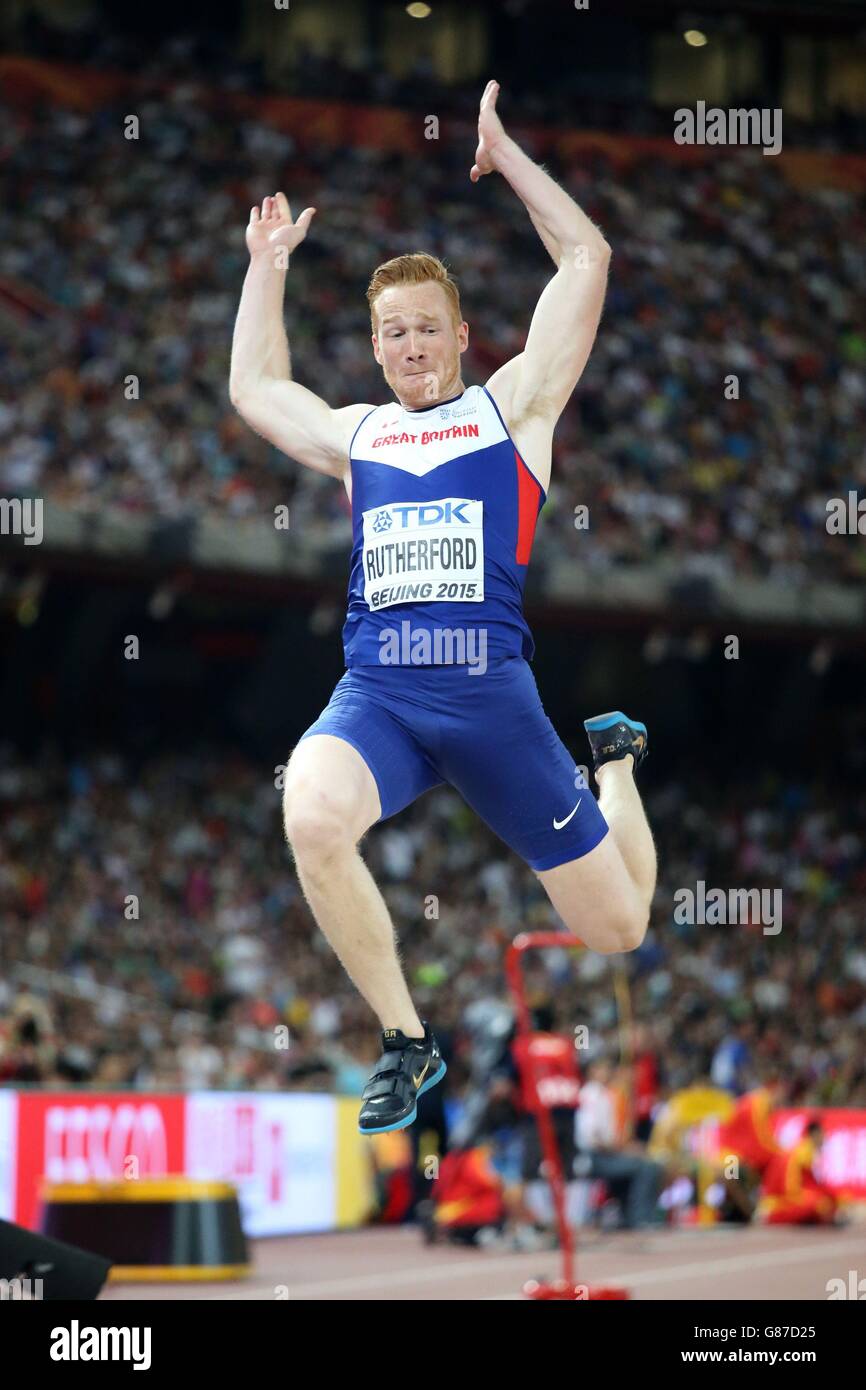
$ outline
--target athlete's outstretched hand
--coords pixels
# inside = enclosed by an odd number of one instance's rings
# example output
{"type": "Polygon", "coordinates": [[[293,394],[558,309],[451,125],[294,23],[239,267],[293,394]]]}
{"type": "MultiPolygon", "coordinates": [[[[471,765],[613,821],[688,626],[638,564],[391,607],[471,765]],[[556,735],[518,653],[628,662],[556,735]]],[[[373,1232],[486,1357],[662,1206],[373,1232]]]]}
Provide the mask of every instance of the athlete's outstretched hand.
{"type": "Polygon", "coordinates": [[[265,197],[260,211],[256,205],[251,209],[250,220],[246,233],[246,243],[251,256],[256,256],[280,246],[285,246],[290,254],[304,240],[316,209],[311,207],[305,209],[294,223],[286,195],[280,192],[273,197],[265,197]]]}
{"type": "Polygon", "coordinates": [[[493,155],[497,145],[505,138],[504,128],[496,110],[496,102],[500,89],[499,84],[492,79],[487,85],[481,100],[478,125],[479,141],[470,175],[471,181],[476,182],[484,175],[494,171],[493,155]]]}

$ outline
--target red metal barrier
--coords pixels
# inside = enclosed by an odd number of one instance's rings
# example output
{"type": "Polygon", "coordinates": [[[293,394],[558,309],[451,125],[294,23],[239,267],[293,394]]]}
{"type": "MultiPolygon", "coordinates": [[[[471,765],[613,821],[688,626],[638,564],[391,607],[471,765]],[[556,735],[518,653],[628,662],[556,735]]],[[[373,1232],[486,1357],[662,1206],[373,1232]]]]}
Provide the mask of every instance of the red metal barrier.
{"type": "MultiPolygon", "coordinates": [[[[566,1180],[563,1170],[557,1141],[549,1111],[541,1102],[538,1094],[537,1075],[531,1053],[527,1048],[528,1065],[531,1069],[529,1090],[534,1100],[534,1112],[539,1131],[547,1178],[552,1194],[562,1261],[562,1276],[559,1280],[544,1282],[533,1280],[524,1285],[523,1292],[529,1299],[572,1301],[626,1299],[630,1296],[624,1288],[581,1285],[576,1281],[576,1241],[567,1217],[566,1202],[566,1180]]],[[[567,933],[551,932],[534,932],[518,934],[506,953],[506,974],[515,1004],[518,1037],[532,1034],[531,1017],[526,998],[521,962],[524,953],[531,949],[570,948],[583,949],[583,943],[567,933]]]]}

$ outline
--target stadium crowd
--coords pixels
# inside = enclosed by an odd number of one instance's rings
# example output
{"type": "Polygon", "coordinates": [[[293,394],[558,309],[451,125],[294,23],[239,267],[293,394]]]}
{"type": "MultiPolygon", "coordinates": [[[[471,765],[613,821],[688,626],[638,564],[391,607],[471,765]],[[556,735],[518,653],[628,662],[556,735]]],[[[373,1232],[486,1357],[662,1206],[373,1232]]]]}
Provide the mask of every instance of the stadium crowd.
{"type": "MultiPolygon", "coordinates": [[[[3,17],[13,30],[6,40],[15,53],[105,71],[123,71],[142,81],[198,81],[204,73],[210,82],[228,90],[276,90],[289,95],[408,107],[427,112],[444,109],[474,118],[479,94],[476,83],[446,82],[438,78],[430,54],[421,51],[401,75],[386,68],[381,47],[363,40],[348,47],[336,39],[327,52],[301,38],[277,50],[262,36],[242,44],[229,28],[179,29],[146,50],[139,33],[114,23],[115,15],[95,15],[82,5],[74,15],[66,10],[58,27],[47,8],[3,17]]],[[[552,46],[548,48],[544,84],[538,83],[536,66],[527,62],[518,37],[513,47],[503,43],[496,55],[496,67],[504,88],[519,98],[523,119],[640,134],[669,134],[670,112],[641,98],[640,84],[628,70],[597,71],[591,63],[574,63],[552,46]]],[[[819,122],[799,119],[795,113],[785,111],[785,130],[789,143],[826,149],[866,150],[866,122],[858,112],[827,102],[819,122]]],[[[767,92],[737,93],[741,106],[765,105],[767,92]]],[[[512,15],[529,9],[533,0],[508,0],[512,15]]]]}
{"type": "MultiPolygon", "coordinates": [[[[458,277],[472,334],[465,379],[483,381],[506,358],[520,351],[536,300],[552,268],[529,220],[502,179],[469,184],[470,148],[444,132],[417,157],[328,143],[302,128],[287,135],[252,117],[228,117],[212,90],[175,78],[168,58],[152,62],[137,95],[138,139],[123,138],[128,102],[89,115],[55,106],[1,109],[0,285],[40,296],[34,318],[4,328],[0,342],[0,492],[38,495],[105,520],[112,510],[178,520],[210,510],[238,523],[272,521],[275,505],[289,504],[292,529],[351,545],[348,502],[339,483],[298,467],[257,438],[234,413],[226,396],[230,335],[247,258],[243,235],[249,207],[280,186],[296,211],[313,204],[319,213],[288,274],[286,315],[295,375],[335,406],[388,396],[372,354],[364,292],[374,265],[392,255],[421,247],[445,258],[458,277]]],[[[656,561],[680,576],[764,577],[792,589],[824,581],[863,583],[866,555],[858,536],[827,533],[827,502],[866,485],[861,441],[866,428],[864,211],[853,191],[791,186],[773,159],[713,148],[700,166],[648,156],[623,169],[602,153],[547,163],[605,232],[614,249],[606,310],[589,367],[556,432],[552,486],[534,550],[538,576],[555,556],[580,566],[601,585],[612,568],[656,561]],[[588,507],[588,527],[576,529],[577,507],[588,507]]],[[[505,125],[523,113],[504,104],[505,125]]]]}
{"type": "MultiPolygon", "coordinates": [[[[110,753],[71,763],[22,761],[5,748],[0,773],[0,1083],[58,1086],[305,1088],[359,1094],[379,1049],[378,1026],[313,923],[283,841],[274,772],[216,748],[133,765],[110,753]]],[[[763,1068],[783,1067],[796,1104],[866,1106],[862,1029],[866,1021],[866,957],[859,917],[866,881],[866,797],[847,806],[793,780],[713,794],[708,786],[668,783],[647,798],[662,869],[650,929],[642,948],[626,957],[634,1008],[665,1093],[704,1078],[739,1095],[763,1068]],[[682,925],[675,895],[701,881],[709,887],[778,887],[782,894],[781,931],[766,933],[762,924],[682,925]]],[[[420,1012],[455,1039],[447,1092],[457,1100],[470,1081],[473,1021],[481,1006],[509,1000],[503,972],[504,948],[520,929],[559,925],[534,875],[507,851],[451,790],[439,787],[364,840],[364,854],[393,912],[404,966],[420,1012]]],[[[617,1014],[609,960],[596,954],[565,950],[541,953],[528,969],[528,992],[535,1003],[555,1002],[560,1028],[587,1027],[589,1043],[581,1058],[617,1057],[617,1014]]]]}
{"type": "MultiPolygon", "coordinates": [[[[0,103],[0,495],[36,495],[108,525],[117,514],[182,522],[210,513],[253,527],[288,503],[292,527],[349,551],[352,521],[342,487],[280,456],[238,420],[226,393],[231,330],[247,259],[243,235],[249,207],[277,188],[319,213],[288,274],[286,316],[295,376],[335,406],[388,395],[370,348],[365,289],[375,264],[410,248],[441,255],[457,275],[472,332],[464,379],[483,381],[522,345],[535,303],[552,268],[529,221],[502,180],[468,183],[472,146],[447,127],[415,156],[373,150],[231,112],[220,93],[261,92],[269,74],[212,34],[161,45],[144,63],[136,39],[70,27],[61,37],[32,16],[18,50],[131,74],[130,95],[89,115],[68,106],[0,103]],[[123,138],[130,109],[139,119],[137,139],[123,138]]],[[[533,555],[538,580],[555,559],[581,566],[600,587],[612,569],[656,562],[678,577],[757,577],[803,593],[818,581],[863,585],[866,556],[860,537],[827,532],[827,501],[866,489],[866,280],[864,204],[852,190],[790,182],[776,160],[713,148],[694,166],[654,154],[623,165],[612,153],[544,157],[615,248],[606,307],[593,357],[555,436],[553,482],[533,555]]],[[[138,761],[116,752],[30,761],[0,746],[0,1085],[37,1087],[310,1090],[359,1095],[379,1051],[378,1025],[311,919],[283,840],[275,771],[218,747],[138,761]]],[[[537,1017],[553,1006],[560,1031],[585,1026],[583,1118],[611,1075],[623,1096],[640,1070],[641,1146],[661,1102],[686,1087],[714,1086],[740,1097],[770,1072],[783,1072],[791,1104],[866,1107],[866,951],[860,930],[866,878],[866,796],[839,801],[827,786],[743,772],[743,781],[667,780],[647,795],[662,873],[644,945],[624,959],[640,1051],[635,1075],[625,1075],[611,961],[588,952],[548,951],[525,966],[537,1017]],[[713,925],[680,921],[676,895],[698,886],[780,891],[780,931],[758,921],[713,925]]],[[[502,963],[517,931],[558,925],[537,880],[448,789],[439,788],[367,838],[363,850],[396,921],[401,955],[419,1011],[449,1042],[449,1073],[441,1091],[453,1119],[478,1085],[479,1022],[510,1002],[502,963]]],[[[353,67],[313,54],[280,79],[280,93],[395,107],[473,122],[478,91],[439,86],[425,62],[399,80],[361,51],[353,67]]],[[[504,83],[504,122],[671,136],[670,114],[631,101],[619,105],[563,80],[539,92],[504,83]]],[[[786,123],[786,143],[839,145],[786,123]]]]}

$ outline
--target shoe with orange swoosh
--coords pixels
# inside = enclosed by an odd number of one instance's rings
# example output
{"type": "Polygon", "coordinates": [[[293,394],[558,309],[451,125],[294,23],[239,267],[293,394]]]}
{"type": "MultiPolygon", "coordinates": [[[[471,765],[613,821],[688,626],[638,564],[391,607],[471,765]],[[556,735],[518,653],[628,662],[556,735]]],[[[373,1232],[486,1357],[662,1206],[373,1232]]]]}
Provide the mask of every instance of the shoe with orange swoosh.
{"type": "Polygon", "coordinates": [[[417,1097],[439,1082],[445,1074],[447,1068],[434,1035],[425,1020],[423,1038],[409,1038],[400,1029],[385,1029],[382,1034],[383,1051],[364,1089],[359,1120],[359,1131],[363,1134],[374,1134],[405,1128],[415,1120],[417,1113],[417,1097]]]}

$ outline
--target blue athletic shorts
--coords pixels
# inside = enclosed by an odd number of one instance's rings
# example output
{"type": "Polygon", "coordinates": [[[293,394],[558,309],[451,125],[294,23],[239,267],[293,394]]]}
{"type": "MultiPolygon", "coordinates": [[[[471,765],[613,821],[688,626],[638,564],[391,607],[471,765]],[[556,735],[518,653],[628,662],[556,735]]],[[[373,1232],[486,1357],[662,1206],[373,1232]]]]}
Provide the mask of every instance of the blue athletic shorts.
{"type": "Polygon", "coordinates": [[[324,733],[342,738],[360,753],[376,781],[382,808],[380,822],[396,814],[426,791],[445,782],[453,787],[488,826],[536,872],[583,856],[599,843],[609,829],[595,798],[544,711],[531,668],[521,656],[492,661],[482,675],[471,675],[464,665],[352,667],[341,677],[325,710],[301,738],[324,733]]]}

